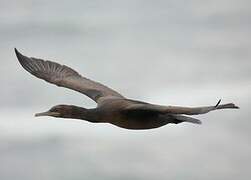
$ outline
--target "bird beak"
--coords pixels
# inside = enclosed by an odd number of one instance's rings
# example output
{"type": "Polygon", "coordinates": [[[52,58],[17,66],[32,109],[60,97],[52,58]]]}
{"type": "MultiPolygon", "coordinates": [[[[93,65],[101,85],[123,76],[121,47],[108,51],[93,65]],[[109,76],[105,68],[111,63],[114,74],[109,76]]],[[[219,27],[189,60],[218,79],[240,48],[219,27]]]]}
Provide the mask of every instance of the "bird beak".
{"type": "Polygon", "coordinates": [[[57,112],[53,112],[47,111],[48,112],[37,113],[36,112],[35,117],[46,116],[52,116],[57,117],[61,114],[57,112]]]}

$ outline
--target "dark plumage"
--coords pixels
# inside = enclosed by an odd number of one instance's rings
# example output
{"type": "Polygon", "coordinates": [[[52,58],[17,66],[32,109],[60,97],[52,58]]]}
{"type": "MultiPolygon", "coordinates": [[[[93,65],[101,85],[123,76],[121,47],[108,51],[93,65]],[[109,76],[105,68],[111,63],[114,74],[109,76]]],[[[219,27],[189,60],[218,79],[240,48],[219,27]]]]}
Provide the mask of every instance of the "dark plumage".
{"type": "Polygon", "coordinates": [[[214,110],[231,108],[235,109],[239,108],[232,103],[220,105],[220,100],[215,106],[195,107],[162,106],[128,99],[122,96],[122,95],[106,86],[83,77],[77,72],[69,67],[50,61],[45,61],[41,59],[27,57],[23,55],[15,49],[15,52],[18,59],[23,68],[35,76],[48,82],[56,85],[74,90],[86,95],[97,103],[97,107],[93,109],[88,109],[71,105],[58,105],[53,107],[47,112],[35,114],[38,116],[50,116],[64,118],[80,119],[95,123],[110,123],[123,128],[130,129],[148,129],[160,127],[169,123],[173,123],[177,124],[183,122],[188,122],[197,124],[201,124],[201,121],[197,119],[182,115],[194,115],[207,113],[214,110]]]}

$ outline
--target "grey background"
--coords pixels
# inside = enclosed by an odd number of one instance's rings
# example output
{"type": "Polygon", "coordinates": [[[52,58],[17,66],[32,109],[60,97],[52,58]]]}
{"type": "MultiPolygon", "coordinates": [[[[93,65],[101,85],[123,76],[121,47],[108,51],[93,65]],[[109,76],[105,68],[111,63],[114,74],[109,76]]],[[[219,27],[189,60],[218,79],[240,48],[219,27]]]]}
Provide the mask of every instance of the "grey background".
{"type": "Polygon", "coordinates": [[[6,180],[63,179],[157,179],[212,179],[216,180],[229,179],[249,180],[251,176],[250,110],[251,84],[251,42],[250,35],[251,3],[247,0],[189,0],[129,0],[125,1],[117,0],[78,0],[74,1],[58,0],[51,1],[47,0],[0,0],[0,56],[1,60],[0,73],[0,179],[6,180]],[[95,108],[95,103],[78,93],[51,85],[35,78],[22,69],[14,55],[14,46],[27,55],[53,60],[72,67],[87,77],[103,83],[117,90],[127,97],[164,105],[214,105],[220,97],[225,102],[234,102],[240,106],[240,110],[230,110],[213,112],[199,117],[204,123],[200,126],[190,124],[168,125],[158,129],[145,131],[133,131],[121,129],[108,124],[93,124],[86,122],[46,118],[33,118],[34,113],[44,111],[57,104],[72,104],[95,108]]]}

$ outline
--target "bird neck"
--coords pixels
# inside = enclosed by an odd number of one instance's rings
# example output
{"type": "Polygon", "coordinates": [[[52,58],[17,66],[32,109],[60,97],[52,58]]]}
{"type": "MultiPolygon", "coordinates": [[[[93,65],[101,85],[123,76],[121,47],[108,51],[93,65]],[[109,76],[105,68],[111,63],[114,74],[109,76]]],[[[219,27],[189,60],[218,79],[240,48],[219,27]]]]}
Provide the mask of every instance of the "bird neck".
{"type": "Polygon", "coordinates": [[[98,117],[96,111],[96,109],[88,109],[76,106],[70,106],[70,111],[69,111],[66,113],[64,118],[68,118],[77,119],[86,120],[90,122],[98,122],[98,117]]]}

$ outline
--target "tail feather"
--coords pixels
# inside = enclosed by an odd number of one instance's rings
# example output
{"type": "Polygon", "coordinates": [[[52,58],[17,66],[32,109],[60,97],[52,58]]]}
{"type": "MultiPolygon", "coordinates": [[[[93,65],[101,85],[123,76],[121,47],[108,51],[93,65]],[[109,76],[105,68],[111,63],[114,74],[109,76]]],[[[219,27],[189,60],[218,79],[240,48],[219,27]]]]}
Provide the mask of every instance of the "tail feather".
{"type": "Polygon", "coordinates": [[[176,118],[175,119],[181,122],[187,122],[195,124],[201,124],[203,123],[199,120],[191,117],[180,115],[172,115],[176,118]]]}
{"type": "Polygon", "coordinates": [[[239,109],[239,107],[232,103],[227,103],[229,104],[224,104],[216,106],[216,109],[239,109]]]}
{"type": "Polygon", "coordinates": [[[219,100],[215,106],[210,106],[192,107],[187,107],[173,106],[169,106],[163,110],[164,113],[177,114],[195,115],[208,113],[208,112],[221,109],[239,109],[239,107],[232,103],[224,104],[222,104],[220,105],[221,100],[219,100]]]}

